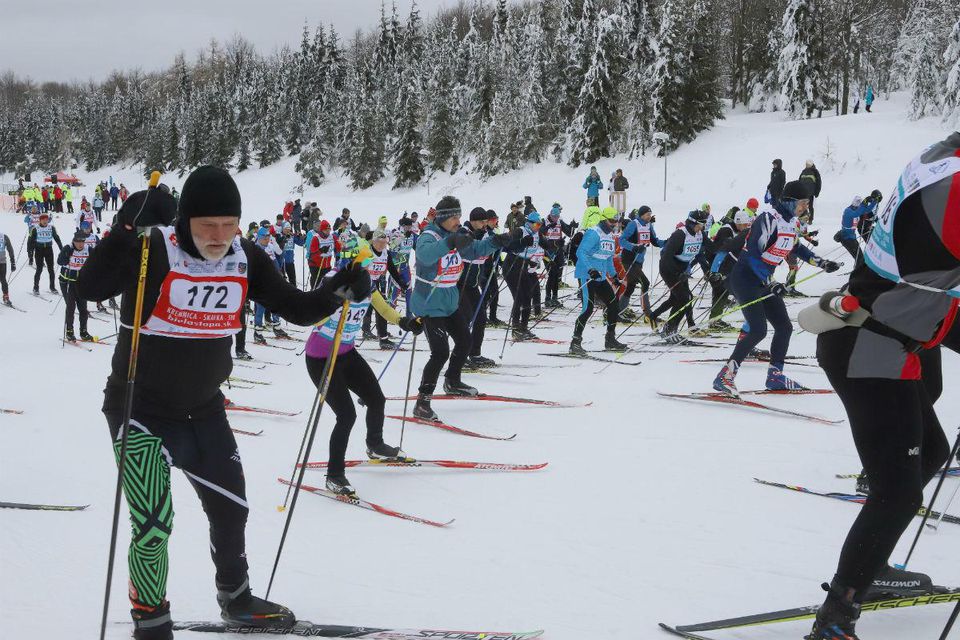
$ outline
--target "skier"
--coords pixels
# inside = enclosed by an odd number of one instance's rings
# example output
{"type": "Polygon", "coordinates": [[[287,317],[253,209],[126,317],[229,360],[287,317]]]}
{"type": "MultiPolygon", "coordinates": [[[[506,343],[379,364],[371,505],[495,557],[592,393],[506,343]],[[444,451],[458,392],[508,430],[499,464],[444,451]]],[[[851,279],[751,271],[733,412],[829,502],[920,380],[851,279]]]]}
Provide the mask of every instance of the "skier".
{"type": "MultiPolygon", "coordinates": [[[[369,294],[358,300],[350,302],[335,366],[325,398],[336,417],[329,443],[329,455],[325,486],[328,490],[341,495],[356,495],[345,475],[345,457],[350,434],[357,417],[356,410],[349,393],[354,392],[366,408],[366,445],[368,458],[376,460],[394,460],[405,459],[405,454],[397,447],[387,445],[383,438],[385,398],[377,378],[366,361],[355,347],[355,339],[372,304],[381,318],[417,335],[424,331],[420,319],[402,317],[387,303],[378,290],[371,288],[369,294]]],[[[330,356],[342,309],[339,309],[314,327],[306,344],[306,367],[313,384],[318,386],[322,383],[324,369],[330,356]]],[[[381,278],[385,272],[385,260],[375,259],[365,266],[371,278],[381,278]]],[[[340,271],[351,268],[350,261],[344,258],[337,267],[325,275],[324,282],[335,278],[340,271]]],[[[381,247],[382,257],[386,258],[386,236],[379,231],[375,231],[373,245],[381,247]]]]}
{"type": "Polygon", "coordinates": [[[390,250],[391,260],[401,280],[392,279],[393,291],[390,302],[395,307],[402,290],[405,298],[405,313],[409,318],[410,312],[409,300],[410,296],[410,256],[414,246],[416,238],[413,232],[413,221],[405,215],[399,220],[399,226],[390,237],[390,250]],[[406,285],[401,288],[401,284],[406,285]]]}
{"type": "MultiPolygon", "coordinates": [[[[485,266],[486,272],[484,277],[490,280],[487,296],[489,311],[489,315],[486,325],[490,327],[504,327],[507,325],[497,317],[499,306],[499,294],[500,290],[499,281],[499,272],[502,254],[498,252],[498,256],[494,259],[487,261],[485,266]]],[[[490,236],[496,235],[499,222],[498,214],[490,208],[487,212],[487,235],[490,236]]]]}
{"type": "Polygon", "coordinates": [[[599,192],[603,185],[598,172],[595,166],[591,166],[589,175],[584,182],[583,187],[587,192],[586,206],[589,207],[593,206],[598,208],[599,204],[599,192]]]}
{"type": "Polygon", "coordinates": [[[814,219],[814,206],[815,200],[820,194],[822,186],[822,181],[820,173],[815,164],[812,160],[807,160],[805,164],[805,168],[800,172],[799,181],[807,185],[809,205],[808,210],[810,222],[812,223],[814,219]]]}
{"type": "Polygon", "coordinates": [[[782,167],[782,159],[774,159],[772,163],[773,167],[767,189],[767,195],[764,202],[772,204],[776,203],[779,199],[786,182],[786,174],[782,167]]]}
{"type": "Polygon", "coordinates": [[[741,306],[768,295],[763,301],[743,308],[745,325],[729,361],[723,366],[713,382],[713,389],[734,397],[740,397],[734,382],[740,365],[750,352],[766,336],[768,320],[775,330],[771,346],[771,355],[765,387],[769,390],[785,391],[802,390],[802,386],[784,375],[783,368],[793,328],[782,297],[786,292],[786,286],[773,280],[775,270],[791,252],[796,252],[799,258],[829,273],[840,269],[838,263],[818,257],[806,247],[798,243],[798,217],[807,211],[809,191],[800,180],[786,183],[780,198],[772,210],[764,211],[753,221],[744,247],[728,280],[730,289],[741,306]]]}
{"type": "Polygon", "coordinates": [[[39,284],[44,263],[47,267],[49,278],[49,288],[52,293],[57,293],[54,281],[54,272],[53,267],[54,259],[52,246],[55,241],[58,248],[62,250],[63,245],[54,227],[50,222],[49,213],[40,213],[38,225],[30,230],[30,236],[34,249],[34,258],[36,266],[33,291],[34,295],[39,295],[39,284]]]}
{"type": "Polygon", "coordinates": [[[297,286],[297,280],[295,264],[295,247],[304,245],[304,237],[298,232],[294,233],[293,227],[290,222],[285,222],[282,227],[280,238],[282,253],[283,270],[288,280],[292,285],[297,286]]]}
{"type": "Polygon", "coordinates": [[[710,313],[711,322],[710,327],[717,330],[727,330],[733,327],[719,318],[729,299],[730,291],[727,279],[745,242],[747,234],[753,220],[748,208],[736,211],[732,220],[723,224],[716,234],[712,242],[715,251],[711,263],[710,271],[707,276],[713,288],[713,301],[710,313]]]}
{"type": "Polygon", "coordinates": [[[0,290],[2,290],[2,298],[3,304],[13,307],[9,297],[9,289],[6,276],[7,270],[7,255],[9,254],[9,261],[11,274],[16,270],[16,261],[13,248],[9,236],[4,233],[0,233],[0,290]]]}
{"type": "Polygon", "coordinates": [[[57,259],[57,263],[60,267],[59,281],[65,305],[65,340],[72,342],[76,341],[73,327],[75,311],[79,312],[80,339],[84,341],[92,341],[92,337],[87,331],[88,314],[86,300],[77,297],[76,282],[79,273],[90,255],[90,250],[86,243],[86,235],[82,232],[77,230],[70,245],[62,247],[57,259]]]}
{"type": "MultiPolygon", "coordinates": [[[[486,305],[492,283],[490,279],[491,274],[488,263],[495,269],[499,258],[499,251],[491,255],[484,255],[471,259],[464,260],[464,270],[459,281],[459,307],[470,331],[470,346],[467,366],[474,368],[494,367],[497,363],[481,355],[486,325],[486,305]]],[[[491,234],[488,222],[491,212],[480,207],[476,207],[470,212],[468,221],[463,225],[463,229],[470,233],[475,241],[481,241],[491,234]]]]}
{"type": "Polygon", "coordinates": [[[678,333],[679,324],[682,320],[681,311],[687,319],[688,325],[694,326],[692,311],[693,298],[689,285],[692,267],[695,262],[700,265],[704,273],[709,273],[709,265],[705,259],[703,232],[710,215],[702,209],[689,212],[687,219],[674,231],[665,243],[660,253],[659,268],[661,277],[668,286],[669,296],[667,300],[651,313],[653,325],[665,311],[670,310],[670,316],[662,332],[663,340],[672,343],[679,343],[685,339],[678,333]]]}
{"type": "MultiPolygon", "coordinates": [[[[372,287],[383,296],[385,289],[383,285],[387,273],[397,282],[401,283],[405,292],[408,285],[402,281],[401,276],[392,261],[388,247],[388,239],[385,232],[379,228],[373,231],[369,247],[373,255],[368,268],[371,279],[372,287]]],[[[387,322],[396,312],[391,313],[389,318],[380,313],[378,308],[375,304],[376,314],[377,333],[372,337],[378,340],[381,349],[393,349],[396,345],[390,340],[387,330],[387,322]]],[[[363,320],[363,335],[366,337],[370,331],[371,319],[371,313],[367,312],[363,320]]]]}
{"type": "Polygon", "coordinates": [[[621,249],[621,262],[626,272],[626,287],[620,299],[620,309],[621,317],[629,308],[630,299],[639,281],[641,288],[641,304],[644,316],[649,320],[652,316],[648,292],[650,285],[649,280],[643,271],[643,265],[647,249],[651,244],[659,248],[663,247],[665,242],[657,237],[653,224],[655,220],[653,212],[649,206],[644,205],[635,210],[635,214],[619,237],[619,242],[621,249]]]}
{"type": "Polygon", "coordinates": [[[849,206],[843,211],[840,231],[836,234],[834,239],[839,242],[856,261],[861,259],[860,245],[857,237],[861,219],[872,217],[881,198],[875,198],[881,194],[878,190],[874,190],[868,198],[862,200],[860,196],[854,196],[849,206]]]}
{"type": "Polygon", "coordinates": [[[231,625],[290,628],[296,620],[289,608],[253,596],[249,585],[244,533],[248,512],[242,464],[224,409],[224,397],[219,388],[231,372],[231,336],[239,330],[241,306],[245,296],[271,307],[296,324],[309,325],[333,313],[345,299],[363,299],[369,291],[369,277],[363,269],[345,269],[316,291],[303,292],[285,282],[268,256],[235,233],[241,214],[241,198],[235,182],[225,170],[204,165],[190,173],[184,185],[175,226],[171,226],[178,205],[162,186],[131,194],[118,214],[118,224],[86,262],[76,283],[78,297],[100,301],[123,292],[120,330],[103,406],[115,453],[119,455],[125,392],[142,244],[134,229],[148,227],[150,250],[143,301],[138,360],[150,366],[137,367],[123,481],[133,529],[129,552],[131,613],[136,640],[169,640],[173,638],[170,605],[166,599],[167,547],[173,519],[170,466],[182,468],[198,495],[210,524],[210,550],[216,569],[217,598],[223,618],[231,625]]]}
{"type": "Polygon", "coordinates": [[[562,206],[558,203],[554,203],[547,217],[547,221],[544,227],[544,237],[551,245],[550,249],[552,254],[546,285],[545,299],[544,306],[552,308],[562,306],[558,299],[558,293],[565,263],[565,238],[571,237],[577,223],[567,224],[561,220],[562,206]]]}
{"type": "Polygon", "coordinates": [[[331,224],[326,220],[317,219],[314,225],[314,232],[311,237],[308,249],[308,263],[311,280],[311,289],[316,287],[321,280],[331,268],[341,248],[339,238],[331,233],[331,224]]]}
{"type": "Polygon", "coordinates": [[[577,250],[578,257],[576,264],[575,274],[580,284],[580,291],[582,302],[582,310],[576,321],[569,351],[575,355],[586,355],[586,351],[582,346],[582,333],[598,302],[605,306],[607,326],[605,337],[605,349],[613,351],[624,351],[628,348],[616,338],[616,327],[619,317],[619,309],[616,298],[616,291],[620,286],[613,260],[615,249],[614,233],[616,226],[617,211],[612,207],[607,207],[601,211],[600,221],[585,232],[577,250]]]}
{"type": "Polygon", "coordinates": [[[419,237],[416,246],[416,282],[411,298],[411,309],[413,314],[422,318],[431,352],[430,357],[424,368],[413,413],[418,418],[437,421],[438,417],[431,407],[431,400],[442,366],[449,360],[443,387],[447,394],[474,396],[479,392],[461,381],[461,372],[470,350],[470,337],[465,320],[458,310],[459,302],[457,283],[463,269],[463,260],[491,254],[510,243],[510,234],[501,234],[475,241],[466,230],[460,228],[461,208],[459,199],[446,195],[436,205],[434,218],[419,237]],[[452,356],[449,349],[448,336],[454,340],[452,356]]]}
{"type": "MultiPolygon", "coordinates": [[[[255,344],[268,344],[262,333],[265,327],[264,322],[270,324],[276,337],[281,338],[290,337],[280,326],[279,316],[268,308],[265,304],[255,301],[254,338],[255,344]]],[[[261,227],[258,232],[256,246],[268,256],[276,270],[282,272],[280,265],[282,258],[282,251],[271,234],[268,227],[261,227]]]]}
{"type": "Polygon", "coordinates": [[[817,335],[817,359],[846,409],[855,445],[869,480],[870,492],[841,549],[837,570],[830,584],[822,586],[828,591],[808,637],[813,640],[857,639],[855,628],[862,602],[876,597],[877,589],[896,592],[912,582],[922,588],[933,584],[926,575],[891,568],[887,561],[924,501],[923,490],[949,456],[949,445],[933,406],[943,387],[938,343],[960,352],[960,334],[955,325],[960,294],[960,239],[946,230],[960,228],[960,204],[955,195],[960,189],[960,133],[955,133],[924,150],[906,166],[863,253],[865,261],[858,262],[840,296],[824,305],[825,309],[856,309],[847,313],[826,311],[818,306],[801,313],[801,326],[817,335]]]}
{"type": "Polygon", "coordinates": [[[514,299],[511,312],[512,337],[514,341],[536,340],[537,336],[528,330],[534,287],[540,287],[536,276],[530,273],[529,268],[540,248],[540,230],[542,219],[537,211],[532,211],[526,215],[524,226],[517,227],[523,241],[512,243],[507,249],[503,270],[503,277],[514,299]]]}

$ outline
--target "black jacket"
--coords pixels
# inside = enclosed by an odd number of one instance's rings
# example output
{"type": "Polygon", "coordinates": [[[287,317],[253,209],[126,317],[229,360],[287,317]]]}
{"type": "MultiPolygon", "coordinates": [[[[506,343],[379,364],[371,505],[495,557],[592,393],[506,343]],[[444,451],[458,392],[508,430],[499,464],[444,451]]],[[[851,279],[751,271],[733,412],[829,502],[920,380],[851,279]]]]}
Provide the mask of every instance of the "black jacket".
{"type": "MultiPolygon", "coordinates": [[[[134,398],[134,416],[148,416],[178,420],[214,415],[225,410],[220,386],[232,372],[232,338],[206,339],[187,339],[141,334],[137,364],[134,398]]],[[[104,412],[115,413],[122,411],[132,333],[128,328],[133,322],[139,268],[140,242],[132,232],[121,230],[107,236],[91,254],[80,273],[76,285],[79,298],[93,301],[102,301],[123,293],[120,316],[122,323],[112,361],[112,369],[105,388],[104,412]]],[[[305,293],[285,281],[273,261],[250,241],[242,238],[240,242],[247,259],[247,296],[295,324],[310,325],[333,313],[342,302],[323,287],[305,293]]],[[[141,322],[146,322],[153,310],[162,283],[169,272],[169,263],[164,239],[159,229],[153,229],[150,238],[150,251],[141,322]]]]}
{"type": "Polygon", "coordinates": [[[784,169],[775,167],[771,172],[770,180],[767,189],[771,196],[775,200],[779,200],[781,194],[784,188],[786,181],[786,175],[784,169]]]}
{"type": "Polygon", "coordinates": [[[800,179],[806,182],[813,182],[813,187],[812,196],[817,197],[820,195],[822,183],[821,182],[821,175],[817,168],[814,165],[813,167],[805,168],[800,172],[800,179]]]}
{"type": "Polygon", "coordinates": [[[659,266],[662,277],[675,280],[681,273],[685,272],[689,264],[699,263],[705,273],[709,271],[710,266],[705,257],[705,248],[709,241],[704,232],[702,249],[690,263],[676,258],[683,251],[685,236],[683,228],[674,231],[661,249],[659,266]]]}

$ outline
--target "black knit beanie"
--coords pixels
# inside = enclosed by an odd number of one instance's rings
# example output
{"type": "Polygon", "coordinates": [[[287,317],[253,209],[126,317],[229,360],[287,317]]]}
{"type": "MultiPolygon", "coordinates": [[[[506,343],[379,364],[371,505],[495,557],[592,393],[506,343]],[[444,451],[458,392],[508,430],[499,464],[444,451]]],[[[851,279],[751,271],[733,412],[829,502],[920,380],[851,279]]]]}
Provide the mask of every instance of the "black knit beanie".
{"type": "Polygon", "coordinates": [[[438,223],[447,218],[455,215],[459,215],[462,213],[460,200],[455,197],[447,195],[443,197],[437,204],[435,208],[436,213],[434,220],[438,223]]]}
{"type": "Polygon", "coordinates": [[[485,221],[487,218],[487,211],[481,207],[475,207],[472,211],[471,209],[469,220],[472,221],[485,221]]]}
{"type": "Polygon", "coordinates": [[[239,219],[241,215],[241,197],[235,182],[228,172],[221,168],[208,165],[200,166],[190,174],[184,184],[179,203],[176,230],[180,247],[195,258],[202,259],[192,239],[189,222],[191,218],[218,216],[234,216],[239,219]]]}

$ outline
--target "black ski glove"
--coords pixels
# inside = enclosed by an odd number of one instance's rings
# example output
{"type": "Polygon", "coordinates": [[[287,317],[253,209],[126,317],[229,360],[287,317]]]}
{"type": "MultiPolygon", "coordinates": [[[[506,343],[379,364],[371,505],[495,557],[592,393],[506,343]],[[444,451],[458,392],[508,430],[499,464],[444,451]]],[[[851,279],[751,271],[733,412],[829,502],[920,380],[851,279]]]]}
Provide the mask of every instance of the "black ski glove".
{"type": "Polygon", "coordinates": [[[424,331],[424,327],[420,318],[413,318],[401,317],[398,323],[398,325],[402,330],[413,333],[415,335],[419,335],[424,331]]]}
{"type": "Polygon", "coordinates": [[[446,242],[448,248],[460,251],[471,245],[473,241],[471,234],[465,229],[461,227],[447,237],[446,242]]]}
{"type": "Polygon", "coordinates": [[[836,262],[830,260],[822,259],[818,259],[816,265],[823,270],[828,273],[832,273],[836,271],[840,268],[840,264],[836,262]]]}
{"type": "Polygon", "coordinates": [[[510,232],[504,232],[506,233],[496,234],[492,236],[492,243],[500,249],[504,249],[510,245],[513,239],[510,232]]]}
{"type": "Polygon", "coordinates": [[[348,267],[340,270],[331,277],[324,279],[323,290],[343,300],[348,300],[352,302],[358,302],[364,300],[371,292],[371,283],[368,271],[360,263],[353,263],[348,267]]]}
{"type": "Polygon", "coordinates": [[[717,283],[721,282],[724,278],[723,274],[719,272],[715,271],[710,271],[707,275],[708,280],[713,283],[717,283]]]}
{"type": "Polygon", "coordinates": [[[790,289],[789,287],[782,283],[773,281],[768,284],[768,292],[776,296],[781,297],[789,293],[790,289]]]}
{"type": "Polygon", "coordinates": [[[121,207],[117,214],[117,224],[113,227],[112,232],[128,230],[135,227],[141,228],[173,224],[176,217],[177,209],[176,201],[163,184],[136,192],[130,195],[121,207]]]}
{"type": "Polygon", "coordinates": [[[593,280],[600,280],[601,276],[600,272],[596,269],[590,269],[588,272],[588,276],[593,280]]]}

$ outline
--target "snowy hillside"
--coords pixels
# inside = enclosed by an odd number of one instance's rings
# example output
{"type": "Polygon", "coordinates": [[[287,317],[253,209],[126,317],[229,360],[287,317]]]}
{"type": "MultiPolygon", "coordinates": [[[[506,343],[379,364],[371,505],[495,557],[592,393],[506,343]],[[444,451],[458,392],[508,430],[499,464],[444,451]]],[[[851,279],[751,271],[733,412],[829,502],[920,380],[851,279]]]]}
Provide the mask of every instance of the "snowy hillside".
{"type": "MultiPolygon", "coordinates": [[[[444,530],[398,520],[307,494],[301,497],[271,596],[314,622],[396,627],[545,630],[549,640],[644,640],[667,637],[655,623],[690,623],[822,602],[821,582],[829,580],[857,506],[758,485],[753,477],[829,491],[853,492],[853,481],[834,478],[860,469],[847,424],[827,425],[728,407],[678,402],[658,397],[656,391],[706,391],[721,364],[688,364],[680,360],[726,357],[731,338],[714,348],[661,349],[623,357],[639,366],[612,365],[538,356],[566,351],[574,316],[561,310],[536,329],[540,337],[566,341],[563,345],[508,344],[502,362],[540,367],[501,369],[523,377],[464,374],[481,392],[592,404],[584,408],[550,408],[476,401],[434,402],[444,421],[488,435],[518,435],[508,442],[463,437],[408,423],[401,444],[416,458],[550,464],[544,470],[522,473],[436,469],[348,469],[346,473],[362,497],[408,513],[456,523],[444,530]]],[[[86,511],[66,513],[0,510],[0,605],[5,639],[96,638],[99,622],[116,471],[100,406],[112,347],[61,347],[63,304],[29,296],[33,272],[20,257],[10,296],[26,313],[0,307],[0,407],[24,410],[23,415],[0,414],[0,501],[91,505],[86,511]]],[[[786,123],[780,115],[734,113],[668,158],[667,202],[663,202],[663,159],[611,160],[597,164],[604,184],[617,167],[629,178],[628,207],[650,204],[664,233],[690,209],[710,201],[716,214],[764,194],[772,158],[782,158],[789,179],[796,178],[806,159],[815,161],[824,178],[814,226],[822,229],[819,253],[849,263],[839,274],[818,276],[800,287],[809,294],[840,285],[851,261],[831,239],[849,199],[877,187],[887,195],[904,165],[921,147],[946,135],[936,120],[905,121],[905,95],[874,105],[874,113],[786,123]]],[[[314,394],[301,355],[250,344],[253,356],[282,364],[258,369],[234,368],[234,376],[272,383],[223,391],[237,404],[303,412],[294,418],[230,413],[233,428],[262,432],[261,436],[236,435],[244,463],[250,512],[246,541],[254,592],[263,595],[283,524],[281,476],[289,476],[314,394]]],[[[362,193],[335,181],[302,194],[332,218],[345,206],[362,222],[387,214],[392,227],[404,211],[424,211],[447,192],[459,196],[466,210],[479,205],[506,214],[508,203],[528,194],[543,212],[558,200],[567,221],[583,213],[585,172],[551,162],[482,182],[470,175],[443,176],[424,188],[391,192],[389,177],[362,193]]],[[[169,597],[175,620],[218,619],[205,516],[184,475],[174,471],[175,532],[170,543],[169,597]]],[[[300,183],[290,160],[237,175],[244,208],[243,223],[275,216],[300,183]]],[[[868,640],[935,638],[950,612],[945,606],[866,614],[857,629],[868,640]]],[[[960,526],[943,523],[938,533],[924,533],[909,568],[930,573],[938,584],[960,586],[960,526]]],[[[129,638],[125,551],[129,533],[123,525],[110,611],[109,639],[129,638]]],[[[807,621],[708,634],[718,640],[798,639],[810,629],[807,621]]],[[[769,398],[770,405],[831,418],[845,417],[834,395],[769,398]]],[[[382,381],[386,396],[403,395],[410,353],[399,353],[382,381]]],[[[952,443],[960,417],[960,395],[946,392],[936,408],[952,443]]],[[[139,189],[139,167],[77,174],[89,184],[109,177],[139,189]]],[[[812,388],[829,386],[818,367],[788,365],[788,373],[812,388]]],[[[3,211],[0,226],[18,248],[26,230],[19,217],[3,211]]],[[[742,389],[763,387],[765,367],[747,364],[737,380],[742,389]]],[[[312,460],[325,460],[332,414],[325,408],[312,460]]],[[[795,331],[790,352],[801,357],[814,354],[814,337],[795,331]]],[[[960,358],[948,351],[943,362],[947,390],[960,378],[960,358]]],[[[363,413],[360,409],[347,458],[363,457],[363,413]]],[[[504,332],[489,329],[483,355],[498,358],[504,332]]],[[[389,356],[368,344],[360,348],[378,374],[389,356]]],[[[594,321],[583,334],[587,348],[601,348],[603,329],[594,321]]],[[[103,336],[115,333],[113,319],[90,321],[90,332],[103,336]]],[[[914,521],[891,559],[902,562],[918,522],[914,521]]],[[[72,221],[60,214],[54,222],[65,241],[73,232],[72,221]]],[[[400,439],[399,422],[387,420],[384,436],[393,445],[400,439]]],[[[647,329],[633,327],[624,341],[649,342],[647,329]]],[[[427,359],[422,339],[416,353],[414,377],[427,359]]],[[[307,483],[323,485],[322,471],[307,471],[307,483]]],[[[791,317],[813,300],[789,301],[791,317]]],[[[400,414],[402,402],[388,402],[387,414],[400,414]]],[[[164,181],[179,188],[183,180],[169,175],[164,181]]]]}

